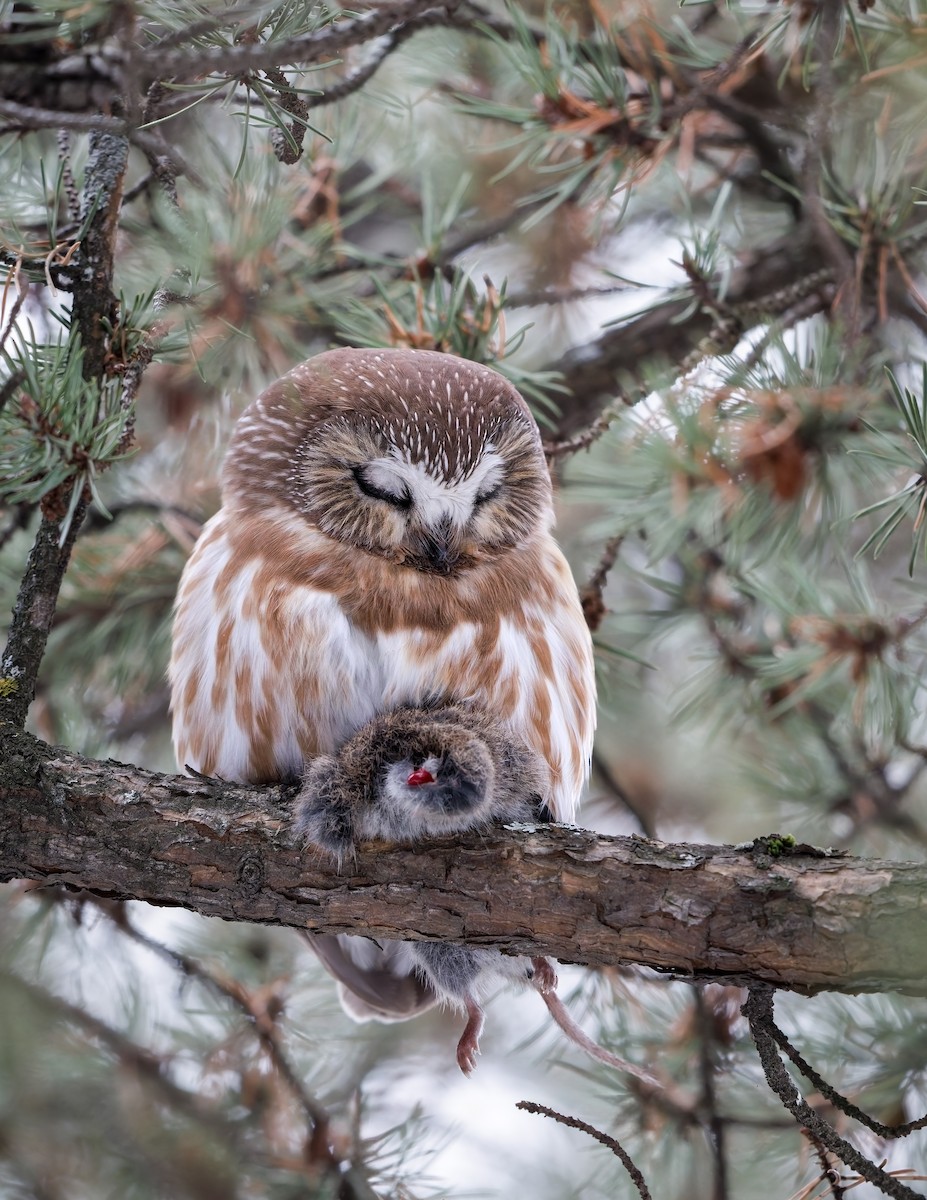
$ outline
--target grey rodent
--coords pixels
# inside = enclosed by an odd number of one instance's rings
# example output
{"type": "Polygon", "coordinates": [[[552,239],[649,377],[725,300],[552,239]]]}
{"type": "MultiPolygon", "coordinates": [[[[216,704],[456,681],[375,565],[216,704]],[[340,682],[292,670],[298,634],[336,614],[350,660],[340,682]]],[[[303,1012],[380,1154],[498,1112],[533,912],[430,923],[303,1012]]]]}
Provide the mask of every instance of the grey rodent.
{"type": "MultiPolygon", "coordinates": [[[[322,849],[342,864],[360,840],[381,839],[407,843],[496,824],[548,819],[540,798],[543,770],[533,754],[485,712],[459,705],[429,708],[400,707],[369,722],[333,756],[321,756],[308,763],[296,805],[295,829],[302,842],[322,849]]],[[[465,1075],[474,1069],[484,1018],[481,1001],[489,990],[501,983],[531,984],[541,995],[555,1021],[574,1043],[598,1060],[659,1087],[660,1083],[648,1072],[614,1056],[591,1040],[571,1017],[556,994],[556,972],[549,959],[506,956],[496,949],[424,941],[389,943],[388,971],[378,971],[386,987],[372,990],[369,976],[363,980],[364,1002],[342,995],[350,1012],[362,1018],[397,1019],[415,1015],[440,999],[467,1013],[467,1022],[457,1047],[457,1061],[465,1075]],[[416,997],[393,1001],[397,982],[403,983],[412,975],[420,983],[416,997]]],[[[341,939],[312,939],[324,964],[354,992],[358,990],[357,973],[364,971],[363,939],[349,939],[358,948],[347,952],[341,939]]]]}

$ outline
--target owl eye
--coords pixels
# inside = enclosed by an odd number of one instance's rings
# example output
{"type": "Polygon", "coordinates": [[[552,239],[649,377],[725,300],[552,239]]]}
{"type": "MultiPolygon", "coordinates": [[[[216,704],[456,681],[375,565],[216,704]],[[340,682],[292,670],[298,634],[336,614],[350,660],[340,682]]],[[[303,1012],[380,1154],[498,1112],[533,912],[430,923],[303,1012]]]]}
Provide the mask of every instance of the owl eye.
{"type": "Polygon", "coordinates": [[[502,483],[500,482],[492,486],[487,489],[477,493],[474,500],[474,507],[479,507],[498,497],[502,490],[502,483]]]}
{"type": "Polygon", "coordinates": [[[398,494],[383,489],[370,482],[365,476],[361,467],[355,467],[352,471],[353,477],[360,491],[368,497],[382,501],[402,510],[406,510],[412,507],[412,496],[406,488],[398,494]]]}

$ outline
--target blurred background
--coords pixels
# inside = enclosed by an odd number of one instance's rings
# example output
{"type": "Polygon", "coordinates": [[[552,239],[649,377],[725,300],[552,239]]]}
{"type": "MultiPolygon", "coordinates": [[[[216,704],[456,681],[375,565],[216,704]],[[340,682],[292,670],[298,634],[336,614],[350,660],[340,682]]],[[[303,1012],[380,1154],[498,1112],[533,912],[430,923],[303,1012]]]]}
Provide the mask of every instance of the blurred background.
{"type": "MultiPolygon", "coordinates": [[[[262,387],[297,362],[334,344],[432,347],[484,361],[510,376],[535,409],[558,490],[558,531],[594,628],[600,695],[599,739],[582,823],[601,832],[732,843],[777,831],[865,855],[922,860],[927,842],[927,734],[924,703],[927,462],[927,8],[922,0],[747,2],[404,3],[343,11],[324,3],[0,2],[0,193],[4,376],[24,372],[30,403],[6,394],[0,418],[0,587],[4,614],[12,610],[37,522],[37,501],[64,478],[89,483],[95,500],[76,540],[29,721],[33,733],[82,753],[172,772],[166,670],[173,594],[185,559],[218,501],[217,474],[235,417],[262,387]],[[93,418],[71,367],[76,336],[69,262],[94,212],[86,191],[97,117],[132,130],[116,239],[119,368],[96,392],[93,418]],[[125,439],[124,379],[153,347],[134,402],[134,438],[125,439]]],[[[126,1197],[621,1197],[641,1194],[614,1155],[581,1132],[514,1109],[525,1098],[577,1117],[622,1142],[659,1200],[840,1196],[849,1183],[768,1091],[733,988],[665,980],[636,968],[561,973],[571,1010],[605,1046],[666,1076],[662,1097],[581,1059],[551,1026],[536,995],[501,995],[491,1004],[479,1070],[465,1081],[453,1061],[459,1018],[439,1012],[399,1026],[352,1025],[298,934],[11,883],[0,889],[0,1197],[69,1200],[126,1197]]],[[[909,996],[778,996],[777,1015],[802,1052],[838,1090],[887,1125],[913,1119],[927,1107],[925,1003],[909,996]]],[[[886,1171],[927,1173],[923,1133],[896,1142],[852,1122],[813,1086],[808,1101],[886,1171]]]]}

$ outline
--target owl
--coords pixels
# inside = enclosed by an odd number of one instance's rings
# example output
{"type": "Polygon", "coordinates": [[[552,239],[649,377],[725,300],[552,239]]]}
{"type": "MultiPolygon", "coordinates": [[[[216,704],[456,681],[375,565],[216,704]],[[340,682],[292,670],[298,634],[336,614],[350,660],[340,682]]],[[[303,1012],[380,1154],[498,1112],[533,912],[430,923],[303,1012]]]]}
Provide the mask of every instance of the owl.
{"type": "MultiPolygon", "coordinates": [[[[450,355],[414,350],[337,349],[313,357],[272,384],[242,413],[222,468],[222,508],[205,526],[181,579],[176,604],[170,672],[175,751],[180,765],[233,781],[260,783],[296,778],[313,757],[332,754],[370,720],[401,705],[464,702],[490,713],[542,763],[541,798],[554,819],[571,820],[588,772],[595,721],[595,690],[591,642],[569,567],[552,536],[552,490],[536,424],[518,390],[492,369],[450,355]]],[[[364,970],[385,985],[402,970],[366,946],[364,970]]],[[[356,1015],[384,1016],[406,1002],[379,1005],[375,994],[358,1004],[356,1015]]]]}

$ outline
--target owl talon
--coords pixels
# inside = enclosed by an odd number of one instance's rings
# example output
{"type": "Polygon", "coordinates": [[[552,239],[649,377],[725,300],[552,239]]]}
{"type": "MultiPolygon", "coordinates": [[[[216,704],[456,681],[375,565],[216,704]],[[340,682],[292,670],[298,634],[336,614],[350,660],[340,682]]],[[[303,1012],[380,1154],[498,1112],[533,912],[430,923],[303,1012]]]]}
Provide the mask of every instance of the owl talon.
{"type": "Polygon", "coordinates": [[[532,985],[543,995],[556,990],[558,979],[554,966],[546,957],[534,957],[531,961],[533,969],[532,985]]]}

